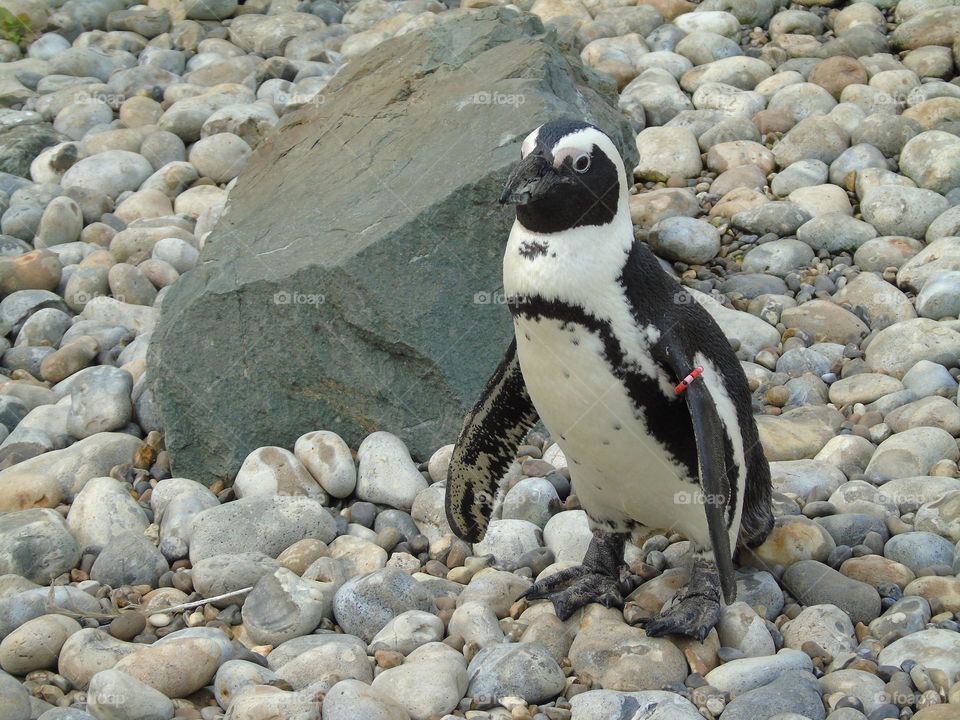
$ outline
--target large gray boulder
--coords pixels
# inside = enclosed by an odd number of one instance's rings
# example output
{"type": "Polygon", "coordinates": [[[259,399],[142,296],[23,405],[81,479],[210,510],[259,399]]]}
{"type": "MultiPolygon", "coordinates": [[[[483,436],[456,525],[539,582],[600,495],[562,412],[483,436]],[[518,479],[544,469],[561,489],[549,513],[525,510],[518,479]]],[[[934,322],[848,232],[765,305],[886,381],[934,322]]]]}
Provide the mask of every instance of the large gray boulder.
{"type": "Polygon", "coordinates": [[[394,38],[354,61],[332,80],[319,101],[291,116],[256,150],[231,194],[228,210],[206,242],[198,267],[183,277],[166,296],[148,362],[176,474],[208,482],[233,476],[249,450],[266,445],[292,446],[299,434],[320,428],[338,431],[354,448],[366,434],[381,428],[400,435],[419,458],[455,438],[465,412],[500,359],[512,329],[501,288],[501,257],[514,213],[496,202],[526,133],[549,119],[570,115],[597,123],[626,150],[628,168],[637,160],[631,132],[617,109],[614,86],[582,66],[534,16],[494,7],[474,14],[457,14],[428,29],[394,38]]]}

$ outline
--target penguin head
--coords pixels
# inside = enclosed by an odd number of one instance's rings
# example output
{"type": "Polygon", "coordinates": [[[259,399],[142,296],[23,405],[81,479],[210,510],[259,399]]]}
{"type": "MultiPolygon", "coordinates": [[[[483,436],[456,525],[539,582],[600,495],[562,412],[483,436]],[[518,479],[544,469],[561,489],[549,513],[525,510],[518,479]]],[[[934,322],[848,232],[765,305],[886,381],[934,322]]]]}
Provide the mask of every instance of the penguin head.
{"type": "Polygon", "coordinates": [[[591,124],[577,120],[561,119],[544,124],[528,135],[521,145],[521,160],[511,173],[500,197],[500,204],[515,204],[518,222],[531,232],[554,233],[585,226],[603,226],[613,221],[621,204],[626,205],[628,187],[624,163],[614,144],[607,135],[591,124]]]}

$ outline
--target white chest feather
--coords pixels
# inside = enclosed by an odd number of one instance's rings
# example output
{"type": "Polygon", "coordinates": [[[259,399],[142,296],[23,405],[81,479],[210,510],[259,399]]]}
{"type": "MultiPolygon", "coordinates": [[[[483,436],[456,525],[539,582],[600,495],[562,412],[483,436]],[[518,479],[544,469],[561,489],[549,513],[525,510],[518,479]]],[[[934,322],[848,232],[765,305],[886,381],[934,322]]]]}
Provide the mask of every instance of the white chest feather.
{"type": "MultiPolygon", "coordinates": [[[[519,316],[514,318],[518,357],[528,390],[545,425],[565,453],[579,502],[593,519],[623,526],[633,521],[649,526],[677,529],[702,546],[710,545],[703,507],[696,501],[697,481],[651,436],[648,423],[656,422],[633,404],[621,379],[613,372],[602,337],[586,326],[548,318],[519,316]]],[[[509,296],[541,298],[576,306],[608,325],[624,355],[624,360],[645,376],[657,378],[662,392],[672,397],[675,381],[655,364],[648,348],[660,338],[656,326],[638,327],[619,281],[632,238],[632,231],[607,229],[600,239],[586,227],[558,235],[538,237],[515,225],[504,260],[504,290],[509,296]],[[532,242],[538,243],[533,258],[530,252],[532,242]]]]}
{"type": "Polygon", "coordinates": [[[648,423],[657,421],[635,407],[625,388],[604,357],[601,339],[581,326],[565,326],[556,320],[515,319],[518,357],[529,392],[543,422],[566,455],[576,495],[591,518],[622,528],[634,521],[648,526],[675,529],[704,545],[709,544],[703,510],[695,501],[697,486],[684,466],[676,462],[650,434],[648,423]]]}
{"type": "MultiPolygon", "coordinates": [[[[628,177],[619,153],[607,136],[587,126],[554,138],[555,127],[545,126],[528,135],[521,148],[524,161],[511,176],[505,196],[525,204],[538,197],[544,204],[518,211],[518,218],[544,232],[534,232],[516,222],[511,232],[503,264],[505,292],[513,301],[517,356],[523,378],[539,416],[566,455],[575,492],[594,523],[623,531],[635,523],[680,531],[702,549],[710,544],[696,460],[696,438],[683,400],[674,391],[677,373],[668,367],[666,348],[657,345],[677,340],[655,324],[642,324],[637,315],[652,317],[651,323],[669,321],[671,312],[634,312],[642,287],[626,288],[623,273],[628,261],[639,263],[629,269],[629,283],[645,283],[647,258],[632,255],[634,236],[629,210],[628,177]],[[610,215],[611,162],[616,175],[619,193],[615,214],[610,215]],[[558,203],[553,192],[562,185],[570,192],[569,204],[558,203]]],[[[739,488],[744,488],[743,440],[737,421],[737,410],[726,391],[725,380],[701,352],[683,360],[705,365],[704,381],[729,438],[722,452],[737,465],[739,488]]],[[[670,303],[659,275],[650,282],[650,303],[670,303]]],[[[735,520],[730,524],[731,546],[736,540],[743,493],[738,493],[735,520]]],[[[711,487],[721,485],[711,467],[707,475],[711,487]]],[[[672,346],[668,357],[679,359],[678,348],[672,346]]],[[[720,448],[710,447],[713,457],[720,448]]]]}

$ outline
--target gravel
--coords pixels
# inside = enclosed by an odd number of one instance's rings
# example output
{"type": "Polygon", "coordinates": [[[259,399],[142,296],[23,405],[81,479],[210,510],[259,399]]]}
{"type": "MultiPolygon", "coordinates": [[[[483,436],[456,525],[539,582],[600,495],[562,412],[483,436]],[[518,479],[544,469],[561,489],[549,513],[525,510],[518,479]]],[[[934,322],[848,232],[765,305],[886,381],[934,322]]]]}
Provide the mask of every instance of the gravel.
{"type": "Polygon", "coordinates": [[[548,602],[517,600],[535,577],[580,561],[592,536],[561,451],[548,437],[533,432],[510,470],[485,539],[473,545],[453,537],[442,510],[451,444],[414,458],[394,428],[376,428],[355,448],[330,428],[310,428],[271,447],[254,447],[235,478],[175,478],[149,379],[151,334],[167,287],[202,266],[203,248],[249,158],[292,113],[322,101],[328,79],[373,45],[489,3],[465,0],[458,11],[434,0],[287,1],[186,0],[139,5],[113,0],[10,0],[33,26],[22,42],[0,42],[0,382],[0,684],[5,719],[258,718],[412,720],[466,716],[478,720],[606,720],[612,718],[833,720],[954,718],[960,699],[960,407],[960,151],[956,65],[960,10],[947,3],[733,2],[526,0],[517,4],[559,31],[589,67],[611,75],[640,152],[629,203],[638,236],[656,252],[726,331],[744,365],[775,490],[776,527],[766,543],[739,557],[738,595],[704,643],[647,637],[634,618],[660,610],[684,577],[685,539],[673,533],[634,536],[626,551],[632,594],[624,609],[593,606],[561,623],[548,602]]]}

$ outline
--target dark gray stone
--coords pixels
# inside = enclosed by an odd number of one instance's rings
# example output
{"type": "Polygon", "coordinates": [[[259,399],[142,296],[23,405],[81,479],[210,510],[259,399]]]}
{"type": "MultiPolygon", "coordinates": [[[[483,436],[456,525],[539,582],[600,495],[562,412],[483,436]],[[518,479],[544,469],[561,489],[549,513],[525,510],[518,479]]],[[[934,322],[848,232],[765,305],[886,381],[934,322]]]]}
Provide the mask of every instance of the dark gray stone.
{"type": "MultiPolygon", "coordinates": [[[[33,249],[31,245],[27,244],[23,239],[7,235],[0,235],[0,257],[12,257],[21,255],[33,249]]],[[[2,202],[0,204],[0,211],[3,207],[2,202]]]]}
{"type": "Polygon", "coordinates": [[[340,23],[345,11],[332,0],[314,0],[310,4],[309,12],[321,18],[329,25],[340,23]]]}
{"type": "Polygon", "coordinates": [[[762,612],[767,620],[774,620],[780,613],[784,606],[783,594],[774,576],[765,571],[759,570],[741,569],[737,574],[737,600],[744,602],[751,606],[755,611],[762,612]]]}
{"type": "Polygon", "coordinates": [[[384,568],[349,580],[337,590],[333,603],[333,611],[337,622],[346,633],[360,637],[367,643],[391,620],[398,615],[409,610],[436,611],[433,599],[428,591],[404,571],[396,568],[384,568]]]}
{"type": "MultiPolygon", "coordinates": [[[[276,560],[258,552],[214,555],[198,562],[193,567],[192,576],[194,588],[205,597],[211,597],[236,591],[246,587],[254,586],[263,576],[273,573],[279,566],[276,560]]],[[[230,598],[220,602],[219,606],[224,606],[231,602],[236,602],[236,598],[230,598]]]]}
{"type": "Polygon", "coordinates": [[[49,584],[51,580],[75,567],[80,558],[79,548],[67,528],[62,516],[53,510],[34,508],[0,515],[0,574],[16,574],[38,583],[49,584]]]}
{"type": "Polygon", "coordinates": [[[723,720],[756,720],[760,718],[769,718],[779,714],[791,712],[815,720],[824,720],[825,716],[819,683],[811,673],[801,670],[792,670],[783,673],[771,683],[739,695],[729,703],[723,713],[723,720]]]}
{"type": "Polygon", "coordinates": [[[886,540],[890,535],[883,520],[875,516],[857,513],[845,513],[829,516],[816,518],[815,522],[821,525],[833,538],[837,545],[844,545],[853,546],[863,543],[864,538],[868,532],[873,531],[878,533],[886,540]]]}
{"type": "Polygon", "coordinates": [[[888,157],[893,157],[899,154],[903,147],[911,138],[920,133],[924,129],[915,120],[896,115],[876,113],[863,119],[851,133],[851,142],[855,144],[865,143],[875,147],[888,157]]]}
{"type": "Polygon", "coordinates": [[[772,201],[737,213],[732,219],[733,225],[751,233],[759,235],[770,233],[783,237],[794,234],[801,225],[808,221],[811,217],[809,213],[794,203],[787,201],[772,201]]]}
{"type": "Polygon", "coordinates": [[[111,12],[123,9],[125,3],[121,0],[66,0],[51,17],[48,30],[60,29],[59,34],[72,40],[76,35],[85,30],[105,29],[107,15],[111,12]]]}
{"type": "Polygon", "coordinates": [[[32,181],[28,178],[2,171],[0,171],[0,192],[8,197],[21,188],[32,185],[32,181]]]}
{"type": "Polygon", "coordinates": [[[0,362],[7,373],[16,370],[25,370],[35,377],[41,377],[40,369],[42,361],[49,355],[53,353],[54,349],[49,347],[18,346],[5,351],[0,362]]]}
{"type": "Polygon", "coordinates": [[[156,547],[145,536],[125,533],[104,548],[93,564],[90,573],[90,578],[104,584],[115,588],[125,585],[148,585],[154,588],[161,575],[169,569],[167,561],[156,547]]]}
{"type": "Polygon", "coordinates": [[[374,429],[388,429],[401,437],[416,457],[422,458],[457,435],[464,414],[499,361],[511,332],[508,311],[499,296],[502,251],[514,216],[495,203],[526,134],[545,121],[566,115],[593,120],[626,148],[628,168],[636,159],[632,134],[617,110],[614,88],[567,54],[535,17],[492,7],[389,40],[349,65],[325,90],[326,101],[293,114],[255,151],[231,195],[230,207],[204,246],[200,264],[168,291],[148,359],[175,473],[205,482],[232,477],[249,451],[264,445],[290,446],[306,427],[336,430],[353,448],[374,429]]]}
{"type": "Polygon", "coordinates": [[[467,695],[475,699],[479,707],[491,707],[497,704],[499,699],[508,696],[520,696],[528,703],[537,704],[551,700],[564,690],[564,674],[556,661],[544,646],[536,643],[509,643],[491,645],[482,649],[471,661],[467,671],[470,679],[467,695]]]}
{"type": "Polygon", "coordinates": [[[9,207],[0,219],[0,230],[6,235],[14,237],[27,242],[31,242],[37,233],[44,208],[37,205],[27,205],[21,204],[9,207]]]}
{"type": "Polygon", "coordinates": [[[193,517],[190,541],[190,557],[193,565],[206,558],[229,553],[259,552],[274,558],[293,543],[306,538],[313,538],[329,543],[336,536],[335,523],[328,510],[316,500],[304,497],[270,496],[254,496],[238,500],[201,511],[193,517]]]}
{"type": "Polygon", "coordinates": [[[952,561],[954,550],[952,543],[947,539],[934,533],[921,531],[915,531],[893,536],[885,545],[883,554],[887,558],[902,563],[916,573],[920,570],[939,565],[949,565],[952,561]]]}
{"type": "Polygon", "coordinates": [[[918,596],[908,596],[900,599],[887,609],[884,614],[874,620],[869,624],[870,634],[885,646],[901,638],[924,629],[931,618],[931,609],[926,598],[918,596]]]}
{"type": "Polygon", "coordinates": [[[64,608],[72,613],[89,614],[93,616],[104,611],[99,601],[88,593],[73,586],[56,586],[52,587],[39,587],[8,595],[0,599],[0,641],[11,632],[30,620],[56,611],[52,607],[64,608]]]}
{"type": "Polygon", "coordinates": [[[67,142],[69,138],[53,129],[53,126],[47,123],[16,126],[0,131],[0,171],[27,178],[31,177],[29,171],[31,163],[44,148],[63,142],[67,142]]]}
{"type": "Polygon", "coordinates": [[[786,283],[781,278],[763,273],[740,273],[727,277],[721,284],[720,291],[725,294],[739,293],[748,299],[752,299],[760,295],[769,294],[785,294],[788,289],[786,283]]]}
{"type": "Polygon", "coordinates": [[[847,577],[827,565],[814,560],[802,560],[788,567],[783,577],[783,583],[787,590],[803,605],[833,604],[848,614],[853,623],[861,622],[868,623],[880,615],[881,605],[880,598],[876,589],[867,584],[847,577]]]}
{"type": "Polygon", "coordinates": [[[388,508],[377,515],[374,524],[373,529],[378,533],[386,528],[391,527],[397,529],[400,533],[405,541],[409,541],[421,533],[420,532],[409,513],[396,509],[388,508]]]}
{"type": "Polygon", "coordinates": [[[0,670],[0,698],[3,702],[4,708],[4,717],[10,720],[29,720],[31,713],[30,693],[14,677],[0,670]]]}
{"type": "Polygon", "coordinates": [[[793,377],[798,377],[806,373],[812,373],[819,376],[829,372],[832,365],[829,359],[813,350],[806,348],[795,348],[785,352],[778,360],[776,366],[777,372],[784,372],[793,377]]]}
{"type": "Polygon", "coordinates": [[[0,423],[9,430],[12,431],[28,413],[29,409],[21,399],[11,395],[0,396],[0,423]]]}
{"type": "Polygon", "coordinates": [[[5,297],[0,303],[0,323],[11,328],[14,334],[19,333],[23,323],[34,313],[44,308],[53,308],[69,314],[69,310],[59,295],[49,291],[36,289],[16,291],[5,297]]]}

